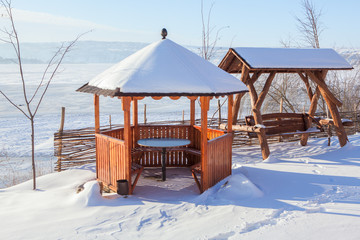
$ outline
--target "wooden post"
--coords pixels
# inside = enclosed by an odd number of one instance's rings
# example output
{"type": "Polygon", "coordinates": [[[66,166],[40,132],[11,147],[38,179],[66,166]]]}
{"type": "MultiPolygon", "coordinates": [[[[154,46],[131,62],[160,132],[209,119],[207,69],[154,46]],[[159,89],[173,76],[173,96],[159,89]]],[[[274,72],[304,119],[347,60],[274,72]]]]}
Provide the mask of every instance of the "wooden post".
{"type": "Polygon", "coordinates": [[[191,98],[190,101],[190,125],[195,125],[195,102],[196,98],[191,98]]]}
{"type": "MultiPolygon", "coordinates": [[[[263,160],[265,160],[270,156],[270,152],[268,144],[265,133],[265,129],[264,128],[260,128],[260,132],[258,133],[257,134],[261,150],[262,154],[263,160]]],[[[259,110],[255,109],[253,109],[253,114],[255,122],[255,124],[262,124],[262,118],[261,113],[259,110]]]]}
{"type": "Polygon", "coordinates": [[[218,120],[219,118],[218,122],[218,126],[220,126],[221,122],[221,104],[219,98],[218,101],[218,120]]]}
{"type": "Polygon", "coordinates": [[[339,141],[341,147],[345,146],[348,140],[347,141],[347,136],[341,120],[341,118],[337,108],[337,106],[341,107],[342,103],[336,98],[328,88],[325,82],[325,79],[327,71],[319,71],[315,72],[308,72],[308,74],[313,81],[317,83],[321,94],[323,97],[328,107],[332,117],[334,124],[334,125],[339,141]]]}
{"type": "Polygon", "coordinates": [[[182,112],[182,124],[186,123],[185,122],[184,115],[184,109],[182,112]]]}
{"type": "Polygon", "coordinates": [[[111,130],[112,128],[112,124],[111,117],[111,113],[109,116],[109,126],[111,130]]]}
{"type": "MultiPolygon", "coordinates": [[[[250,80],[248,84],[249,92],[251,99],[252,109],[254,117],[255,123],[256,124],[263,124],[261,113],[261,108],[273,80],[277,72],[273,71],[271,71],[266,81],[262,91],[259,95],[259,97],[257,94],[252,80],[250,80]]],[[[259,133],[257,133],[262,153],[263,160],[267,159],[269,157],[270,153],[269,147],[268,144],[265,133],[265,129],[261,128],[259,133]]]]}
{"type": "Polygon", "coordinates": [[[62,151],[62,138],[64,125],[65,117],[65,107],[62,107],[61,116],[61,120],[59,130],[59,140],[58,146],[59,146],[57,155],[58,160],[57,161],[57,169],[59,173],[61,170],[62,151]]]}
{"type": "Polygon", "coordinates": [[[139,139],[139,134],[138,117],[138,101],[137,99],[133,99],[133,106],[132,104],[133,112],[133,116],[132,120],[133,120],[134,131],[133,138],[133,146],[136,146],[137,142],[139,139]]]}
{"type": "MultiPolygon", "coordinates": [[[[320,91],[318,87],[317,87],[314,94],[311,94],[312,97],[310,106],[308,114],[311,116],[314,116],[315,113],[317,108],[319,96],[320,96],[320,91]]],[[[309,134],[303,134],[302,133],[300,142],[302,146],[306,146],[308,140],[309,134]]],[[[307,124],[310,125],[311,123],[311,122],[309,119],[307,124]]],[[[309,127],[308,125],[307,127],[309,127]]]]}
{"type": "Polygon", "coordinates": [[[131,143],[132,141],[130,123],[130,112],[131,98],[129,97],[122,97],[122,109],[124,112],[124,133],[125,153],[125,165],[126,173],[125,177],[128,181],[129,190],[129,194],[131,195],[133,190],[132,188],[131,181],[131,143]]]}
{"type": "Polygon", "coordinates": [[[201,109],[201,166],[202,170],[201,175],[201,192],[202,192],[209,188],[209,176],[207,164],[208,164],[207,159],[207,146],[208,142],[207,137],[207,115],[209,108],[209,101],[210,101],[209,97],[203,97],[200,97],[201,109]]]}
{"type": "Polygon", "coordinates": [[[281,98],[280,103],[280,107],[279,112],[282,113],[283,111],[283,98],[281,98]]]}
{"type": "Polygon", "coordinates": [[[334,124],[335,130],[337,134],[339,141],[341,147],[345,146],[347,142],[347,136],[341,120],[340,114],[339,113],[337,107],[325,93],[320,87],[320,89],[321,93],[327,104],[329,108],[334,124]]]}
{"type": "Polygon", "coordinates": [[[99,108],[100,110],[99,103],[99,96],[95,94],[94,95],[94,104],[95,120],[95,133],[99,133],[100,131],[100,122],[99,115],[100,113],[99,108]]]}
{"type": "Polygon", "coordinates": [[[147,121],[146,116],[146,104],[144,104],[144,123],[145,125],[147,121]]]}
{"type": "Polygon", "coordinates": [[[227,131],[228,133],[232,133],[233,130],[232,129],[233,124],[232,123],[232,108],[234,103],[233,102],[233,95],[228,95],[228,122],[227,131]]]}

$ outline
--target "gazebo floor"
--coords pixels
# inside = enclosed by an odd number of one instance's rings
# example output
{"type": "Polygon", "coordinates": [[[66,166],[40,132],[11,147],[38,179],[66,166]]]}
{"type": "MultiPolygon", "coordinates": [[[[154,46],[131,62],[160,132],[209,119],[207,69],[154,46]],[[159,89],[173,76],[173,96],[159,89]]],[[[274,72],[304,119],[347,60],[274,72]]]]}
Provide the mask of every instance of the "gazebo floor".
{"type": "MultiPolygon", "coordinates": [[[[166,168],[166,181],[162,181],[161,178],[162,175],[161,168],[145,168],[142,173],[139,179],[135,189],[132,197],[135,197],[149,201],[186,201],[187,198],[199,195],[199,190],[192,176],[189,168],[166,168]]],[[[122,197],[113,192],[108,194],[104,194],[105,197],[112,198],[122,197]]]]}

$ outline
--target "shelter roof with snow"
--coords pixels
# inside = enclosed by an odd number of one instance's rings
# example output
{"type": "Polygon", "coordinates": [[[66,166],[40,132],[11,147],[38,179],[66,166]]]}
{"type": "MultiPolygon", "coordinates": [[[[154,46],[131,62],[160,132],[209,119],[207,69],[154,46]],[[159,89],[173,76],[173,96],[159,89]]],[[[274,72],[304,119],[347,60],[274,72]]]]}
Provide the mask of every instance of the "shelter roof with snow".
{"type": "Polygon", "coordinates": [[[94,78],[88,83],[81,87],[77,91],[109,96],[213,96],[217,96],[233,94],[248,91],[245,85],[238,79],[185,48],[168,39],[165,39],[151,44],[116,64],[94,78]]]}
{"type": "Polygon", "coordinates": [[[227,54],[219,65],[219,67],[230,73],[241,73],[242,69],[237,66],[245,64],[251,73],[257,70],[271,71],[276,70],[284,72],[296,72],[299,70],[348,70],[353,68],[345,59],[332,49],[307,49],[285,48],[260,48],[238,47],[236,48],[230,48],[227,54]]]}

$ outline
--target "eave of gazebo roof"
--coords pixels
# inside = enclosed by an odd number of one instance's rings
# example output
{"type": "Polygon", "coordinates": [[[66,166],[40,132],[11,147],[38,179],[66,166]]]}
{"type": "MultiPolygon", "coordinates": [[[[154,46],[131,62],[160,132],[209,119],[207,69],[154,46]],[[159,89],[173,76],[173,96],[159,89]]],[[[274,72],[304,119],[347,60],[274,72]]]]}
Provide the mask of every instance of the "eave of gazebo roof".
{"type": "Polygon", "coordinates": [[[113,90],[103,89],[97,87],[91,86],[87,83],[78,89],[77,91],[91,93],[93,94],[114,97],[123,97],[127,96],[134,97],[180,97],[201,96],[206,96],[213,97],[225,96],[239,93],[243,92],[247,92],[248,90],[235,91],[229,92],[215,92],[211,93],[211,92],[207,93],[199,92],[169,92],[165,93],[159,92],[121,92],[120,89],[113,90]]]}

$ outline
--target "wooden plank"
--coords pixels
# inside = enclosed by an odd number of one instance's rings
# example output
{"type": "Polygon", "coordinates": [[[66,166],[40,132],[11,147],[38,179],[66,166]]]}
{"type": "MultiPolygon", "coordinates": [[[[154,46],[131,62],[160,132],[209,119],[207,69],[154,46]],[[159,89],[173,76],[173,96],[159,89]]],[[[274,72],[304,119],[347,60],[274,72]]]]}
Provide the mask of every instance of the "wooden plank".
{"type": "Polygon", "coordinates": [[[100,109],[99,104],[99,96],[95,94],[94,95],[94,106],[95,122],[95,133],[99,133],[100,131],[100,117],[99,119],[100,112],[99,107],[100,109]]]}
{"type": "Polygon", "coordinates": [[[297,119],[278,120],[279,121],[273,120],[263,121],[263,125],[265,125],[267,127],[285,126],[298,125],[304,126],[304,122],[303,118],[300,119],[296,118],[297,119]]]}
{"type": "Polygon", "coordinates": [[[301,119],[303,118],[303,114],[301,113],[272,113],[268,114],[263,114],[262,116],[262,120],[264,121],[270,119],[275,119],[279,118],[284,119],[288,118],[292,119],[296,118],[301,119]]]}
{"type": "Polygon", "coordinates": [[[293,132],[300,131],[307,131],[305,130],[303,122],[301,125],[300,123],[298,124],[289,125],[285,126],[273,127],[265,128],[265,131],[266,135],[270,135],[277,134],[293,132]]]}
{"type": "Polygon", "coordinates": [[[209,187],[213,186],[220,181],[231,174],[232,152],[232,134],[227,134],[220,137],[214,139],[208,142],[208,157],[207,162],[208,160],[209,176],[209,187]]]}

